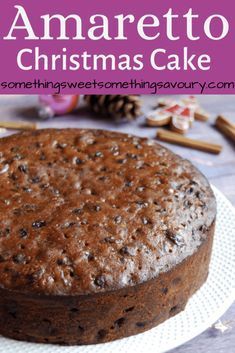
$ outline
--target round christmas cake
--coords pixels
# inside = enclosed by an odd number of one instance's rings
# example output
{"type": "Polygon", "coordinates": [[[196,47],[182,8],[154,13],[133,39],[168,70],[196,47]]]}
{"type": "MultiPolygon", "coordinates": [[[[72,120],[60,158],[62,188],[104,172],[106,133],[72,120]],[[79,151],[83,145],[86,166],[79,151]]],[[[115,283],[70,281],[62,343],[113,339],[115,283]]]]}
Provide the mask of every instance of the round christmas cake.
{"type": "Polygon", "coordinates": [[[150,140],[120,133],[98,130],[65,129],[61,130],[47,129],[13,135],[0,139],[0,334],[20,340],[65,344],[89,344],[105,342],[142,332],[151,328],[183,310],[189,298],[206,281],[211,253],[216,213],[215,198],[206,178],[188,161],[181,158],[165,148],[150,140]]]}

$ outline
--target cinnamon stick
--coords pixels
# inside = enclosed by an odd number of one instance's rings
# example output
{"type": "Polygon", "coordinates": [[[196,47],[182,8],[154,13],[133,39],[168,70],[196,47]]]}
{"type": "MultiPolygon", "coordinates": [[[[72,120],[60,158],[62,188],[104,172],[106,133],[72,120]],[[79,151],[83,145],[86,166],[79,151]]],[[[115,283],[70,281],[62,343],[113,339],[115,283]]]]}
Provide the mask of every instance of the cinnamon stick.
{"type": "Polygon", "coordinates": [[[19,121],[20,122],[10,121],[0,121],[0,128],[10,129],[17,130],[33,130],[37,129],[37,125],[35,123],[31,123],[19,121]]]}
{"type": "Polygon", "coordinates": [[[216,123],[223,124],[228,126],[232,128],[233,129],[235,129],[235,124],[233,123],[227,118],[222,115],[219,115],[216,120],[216,123]]]}
{"type": "Polygon", "coordinates": [[[177,133],[171,132],[161,129],[157,131],[157,138],[162,141],[187,147],[215,154],[219,154],[222,150],[222,146],[217,144],[205,142],[206,141],[197,140],[185,137],[177,133]]]}
{"type": "Polygon", "coordinates": [[[216,120],[215,125],[220,131],[234,142],[235,142],[235,124],[234,124],[229,120],[223,116],[218,116],[218,118],[216,120]]]}
{"type": "Polygon", "coordinates": [[[204,122],[208,120],[209,118],[209,114],[204,111],[205,110],[200,109],[198,110],[196,110],[194,114],[194,116],[195,120],[202,121],[204,122]]]}

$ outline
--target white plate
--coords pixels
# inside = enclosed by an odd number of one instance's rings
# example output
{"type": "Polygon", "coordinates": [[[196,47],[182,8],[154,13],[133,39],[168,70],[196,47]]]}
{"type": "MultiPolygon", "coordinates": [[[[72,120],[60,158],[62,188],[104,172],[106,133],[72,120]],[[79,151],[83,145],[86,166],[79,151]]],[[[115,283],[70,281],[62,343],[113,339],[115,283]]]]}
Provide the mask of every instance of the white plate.
{"type": "Polygon", "coordinates": [[[217,199],[218,207],[218,211],[215,238],[209,276],[207,281],[204,285],[190,300],[186,308],[183,312],[168,320],[159,326],[142,334],[109,343],[97,345],[85,346],[62,347],[57,345],[50,345],[21,342],[4,338],[0,336],[0,353],[121,353],[153,353],[161,353],[174,348],[186,342],[201,333],[215,322],[228,308],[232,303],[235,297],[235,212],[233,207],[227,199],[215,188],[213,188],[217,199]]]}

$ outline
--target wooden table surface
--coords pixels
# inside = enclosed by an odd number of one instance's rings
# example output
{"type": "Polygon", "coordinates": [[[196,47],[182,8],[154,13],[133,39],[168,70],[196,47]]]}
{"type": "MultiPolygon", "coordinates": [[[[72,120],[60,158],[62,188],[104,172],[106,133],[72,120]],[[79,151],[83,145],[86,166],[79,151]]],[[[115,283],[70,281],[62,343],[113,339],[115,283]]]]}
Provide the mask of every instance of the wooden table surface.
{"type": "MultiPolygon", "coordinates": [[[[165,144],[181,156],[190,160],[205,174],[212,184],[222,191],[235,207],[235,145],[226,138],[213,127],[214,118],[219,114],[223,114],[235,122],[235,96],[200,96],[198,98],[203,108],[210,112],[211,116],[210,120],[206,123],[200,122],[195,122],[188,135],[190,137],[216,143],[223,145],[223,149],[221,155],[214,155],[178,146],[165,144]]],[[[117,124],[112,119],[107,120],[93,116],[81,104],[76,114],[63,117],[56,118],[49,121],[41,121],[36,117],[35,108],[38,104],[37,96],[0,96],[0,112],[1,116],[0,120],[27,120],[39,122],[39,127],[56,127],[60,128],[65,127],[95,127],[121,131],[154,138],[156,134],[156,129],[146,127],[144,123],[144,116],[135,122],[127,124],[117,124]]],[[[185,344],[171,351],[171,353],[234,353],[235,351],[235,302],[226,313],[222,317],[220,322],[213,326],[197,337],[185,344]]],[[[156,104],[157,98],[154,96],[143,96],[143,111],[146,112],[156,104]]]]}

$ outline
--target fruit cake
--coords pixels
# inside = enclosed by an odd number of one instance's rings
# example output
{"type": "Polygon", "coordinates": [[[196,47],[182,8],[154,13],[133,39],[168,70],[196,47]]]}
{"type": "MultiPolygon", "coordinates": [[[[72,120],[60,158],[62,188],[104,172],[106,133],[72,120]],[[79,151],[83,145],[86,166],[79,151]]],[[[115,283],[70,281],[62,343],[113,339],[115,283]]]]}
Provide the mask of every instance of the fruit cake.
{"type": "Polygon", "coordinates": [[[110,131],[82,129],[46,129],[16,134],[0,139],[0,334],[19,340],[64,344],[91,344],[105,342],[140,333],[157,325],[183,310],[188,300],[201,286],[207,278],[212,246],[216,214],[216,201],[208,181],[193,165],[152,140],[110,131]]]}

